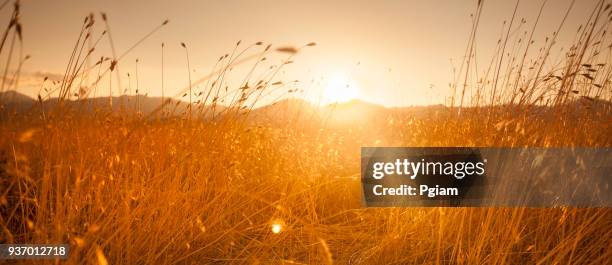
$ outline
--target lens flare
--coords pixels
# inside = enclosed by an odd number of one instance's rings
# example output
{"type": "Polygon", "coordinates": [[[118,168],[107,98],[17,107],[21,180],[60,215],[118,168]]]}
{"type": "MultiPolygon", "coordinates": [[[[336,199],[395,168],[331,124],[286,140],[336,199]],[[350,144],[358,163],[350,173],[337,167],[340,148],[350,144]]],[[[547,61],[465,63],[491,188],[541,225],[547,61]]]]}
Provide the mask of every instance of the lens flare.
{"type": "Polygon", "coordinates": [[[277,234],[281,233],[283,228],[281,223],[279,222],[275,222],[271,224],[271,229],[272,233],[277,234]]]}

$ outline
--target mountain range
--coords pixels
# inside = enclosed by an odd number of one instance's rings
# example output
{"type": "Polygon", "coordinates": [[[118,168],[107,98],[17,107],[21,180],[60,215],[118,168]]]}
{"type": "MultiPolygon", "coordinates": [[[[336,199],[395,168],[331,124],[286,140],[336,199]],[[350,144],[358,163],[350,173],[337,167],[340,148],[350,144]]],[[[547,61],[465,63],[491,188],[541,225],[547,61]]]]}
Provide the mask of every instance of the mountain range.
{"type": "MultiPolygon", "coordinates": [[[[401,107],[387,107],[360,100],[354,100],[346,102],[323,105],[316,105],[306,100],[294,98],[288,98],[247,111],[245,109],[231,108],[220,105],[195,105],[192,111],[193,115],[205,116],[242,113],[247,115],[252,120],[271,123],[284,123],[304,119],[308,120],[331,121],[338,123],[352,123],[358,121],[365,122],[369,121],[384,120],[393,115],[409,115],[415,118],[423,118],[448,114],[452,108],[442,105],[417,106],[401,107]]],[[[154,116],[163,113],[167,116],[179,116],[187,113],[189,104],[183,101],[174,99],[165,99],[166,103],[162,110],[162,97],[134,96],[88,98],[77,100],[68,100],[62,101],[68,106],[74,107],[81,111],[94,111],[98,109],[108,110],[111,105],[113,111],[124,111],[154,116]],[[111,99],[113,104],[108,104],[111,99]]],[[[37,100],[15,91],[0,92],[0,112],[11,112],[15,114],[25,114],[34,112],[38,109],[49,110],[58,104],[59,100],[55,98],[37,100]]],[[[612,110],[612,104],[607,101],[589,99],[589,100],[580,99],[572,103],[577,114],[594,107],[601,108],[609,114],[612,110]]],[[[534,107],[531,111],[538,112],[548,109],[545,107],[534,107]]],[[[470,107],[465,109],[470,112],[470,107]]]]}

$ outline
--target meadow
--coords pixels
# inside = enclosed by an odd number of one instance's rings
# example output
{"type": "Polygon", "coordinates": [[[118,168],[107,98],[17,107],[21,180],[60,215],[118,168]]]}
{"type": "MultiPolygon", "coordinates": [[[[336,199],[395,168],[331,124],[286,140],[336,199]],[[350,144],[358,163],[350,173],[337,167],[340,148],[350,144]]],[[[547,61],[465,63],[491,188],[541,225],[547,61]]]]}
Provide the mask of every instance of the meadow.
{"type": "MultiPolygon", "coordinates": [[[[276,104],[260,107],[256,103],[270,91],[281,91],[286,99],[295,94],[294,88],[273,78],[275,73],[303,48],[317,48],[313,42],[297,48],[268,46],[263,43],[246,44],[247,49],[256,49],[253,57],[241,52],[245,44],[238,43],[233,52],[220,57],[218,70],[173,98],[162,98],[152,111],[140,112],[118,102],[93,104],[88,88],[114,89],[104,81],[112,75],[121,58],[101,58],[93,67],[84,66],[89,53],[85,45],[89,29],[99,22],[88,16],[62,82],[42,86],[58,94],[54,99],[44,93],[25,111],[15,111],[5,102],[0,119],[0,243],[69,243],[72,247],[67,264],[336,264],[560,264],[606,264],[612,257],[612,211],[608,208],[362,208],[360,179],[360,146],[612,147],[611,65],[610,6],[602,1],[576,34],[575,44],[567,49],[558,63],[549,58],[556,34],[541,43],[532,42],[531,29],[511,36],[509,28],[523,22],[513,16],[490,65],[475,71],[475,38],[481,6],[474,13],[473,33],[469,38],[464,61],[456,72],[448,105],[417,108],[387,108],[356,102],[320,107],[303,101],[278,99],[276,104]],[[256,70],[263,57],[274,52],[286,56],[284,63],[264,71],[260,78],[248,74],[246,84],[224,93],[223,78],[234,64],[251,63],[256,70]],[[91,77],[92,86],[77,85],[86,74],[91,77]],[[350,120],[340,116],[359,111],[366,113],[350,120]]],[[[19,65],[28,58],[12,49],[20,40],[19,7],[14,5],[13,18],[5,30],[0,52],[19,65]]],[[[2,90],[18,89],[16,77],[5,71],[2,90]]]]}

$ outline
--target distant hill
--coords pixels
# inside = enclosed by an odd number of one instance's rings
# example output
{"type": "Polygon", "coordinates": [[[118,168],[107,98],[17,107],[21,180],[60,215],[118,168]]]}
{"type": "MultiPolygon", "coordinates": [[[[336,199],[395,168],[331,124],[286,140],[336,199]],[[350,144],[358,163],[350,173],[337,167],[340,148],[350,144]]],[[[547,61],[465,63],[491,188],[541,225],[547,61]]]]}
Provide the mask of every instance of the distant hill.
{"type": "Polygon", "coordinates": [[[12,111],[23,112],[28,110],[32,108],[32,107],[36,101],[28,96],[15,91],[10,91],[0,92],[0,105],[1,111],[8,111],[8,110],[12,111]]]}
{"type": "Polygon", "coordinates": [[[292,122],[300,120],[321,120],[321,114],[318,108],[309,102],[305,100],[293,98],[289,98],[267,105],[255,109],[248,114],[251,120],[268,123],[274,123],[279,122],[283,123],[292,122]]]}
{"type": "MultiPolygon", "coordinates": [[[[294,98],[280,100],[272,104],[259,107],[248,112],[248,117],[251,122],[280,124],[289,123],[294,123],[298,121],[331,122],[338,125],[359,123],[364,124],[388,120],[389,118],[409,116],[417,118],[425,118],[443,115],[448,115],[453,112],[449,107],[442,105],[402,107],[387,107],[359,100],[330,104],[322,106],[316,106],[306,100],[294,98]]],[[[158,97],[138,96],[112,97],[112,111],[140,112],[145,115],[156,113],[161,114],[162,99],[158,97]]],[[[40,107],[38,101],[15,91],[0,92],[0,112],[7,112],[26,113],[40,107]]],[[[589,98],[579,98],[569,104],[567,109],[571,111],[570,115],[580,116],[595,109],[600,113],[612,113],[612,104],[606,101],[589,98]]],[[[110,105],[108,96],[78,100],[63,101],[69,106],[77,108],[81,111],[92,111],[98,109],[108,109],[110,105]]],[[[187,102],[173,99],[166,99],[167,103],[164,108],[164,114],[172,116],[179,116],[186,113],[188,106],[187,102]]],[[[227,107],[218,105],[213,110],[211,106],[195,105],[192,111],[194,116],[205,114],[209,118],[213,113],[218,114],[229,113],[227,107]]],[[[549,115],[548,107],[534,106],[530,109],[536,115],[549,115]]],[[[58,104],[58,98],[52,98],[43,101],[42,105],[45,109],[49,109],[58,104]]],[[[464,108],[464,112],[471,112],[475,108],[464,108]]],[[[504,106],[492,106],[491,108],[501,108],[504,106]]],[[[239,112],[246,112],[247,110],[235,110],[239,112]]]]}
{"type": "Polygon", "coordinates": [[[26,95],[20,93],[16,91],[11,90],[9,91],[1,92],[0,94],[0,98],[9,102],[21,104],[32,104],[35,100],[31,98],[26,95]]]}
{"type": "MultiPolygon", "coordinates": [[[[70,100],[64,101],[68,106],[77,107],[85,111],[92,111],[96,109],[107,109],[112,105],[112,110],[116,111],[139,112],[146,115],[154,112],[161,113],[162,109],[162,97],[134,96],[127,96],[113,97],[110,99],[106,97],[87,98],[78,100],[70,100]],[[108,104],[112,101],[112,104],[108,104]]],[[[4,111],[25,112],[32,110],[38,105],[38,101],[15,91],[7,91],[0,94],[0,103],[4,111]]],[[[169,115],[182,115],[188,110],[188,103],[183,101],[165,98],[166,103],[162,110],[169,115]]],[[[59,100],[57,97],[43,100],[42,106],[45,108],[50,108],[58,104],[59,100]]],[[[213,113],[210,110],[207,112],[203,106],[195,105],[192,110],[194,114],[202,112],[213,113]]],[[[219,105],[215,107],[215,112],[221,112],[226,107],[219,105]]]]}
{"type": "Polygon", "coordinates": [[[383,106],[359,100],[351,100],[351,101],[339,103],[335,103],[324,106],[322,110],[323,116],[330,121],[338,123],[350,123],[377,118],[386,118],[390,114],[389,109],[383,106]]]}

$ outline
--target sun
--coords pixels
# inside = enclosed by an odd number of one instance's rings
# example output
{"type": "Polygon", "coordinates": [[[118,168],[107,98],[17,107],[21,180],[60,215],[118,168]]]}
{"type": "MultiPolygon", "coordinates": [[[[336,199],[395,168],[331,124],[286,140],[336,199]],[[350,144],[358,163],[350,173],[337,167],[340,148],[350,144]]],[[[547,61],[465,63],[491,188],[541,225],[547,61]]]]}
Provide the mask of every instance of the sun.
{"type": "Polygon", "coordinates": [[[356,81],[350,78],[344,73],[336,73],[331,76],[326,85],[322,95],[324,100],[330,103],[342,102],[346,102],[351,100],[356,99],[360,96],[360,91],[358,85],[356,81]]]}

